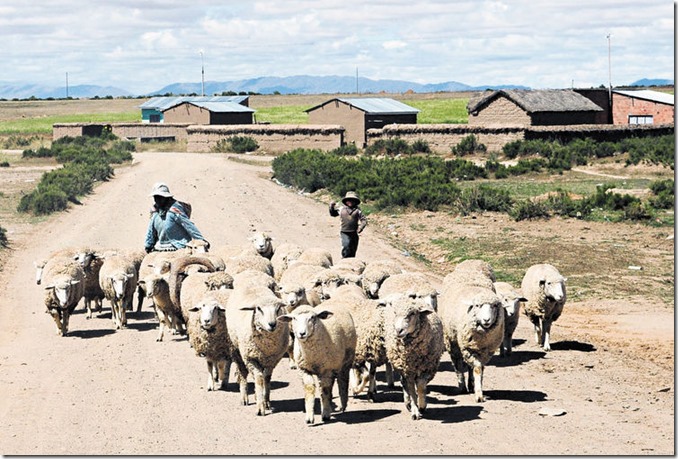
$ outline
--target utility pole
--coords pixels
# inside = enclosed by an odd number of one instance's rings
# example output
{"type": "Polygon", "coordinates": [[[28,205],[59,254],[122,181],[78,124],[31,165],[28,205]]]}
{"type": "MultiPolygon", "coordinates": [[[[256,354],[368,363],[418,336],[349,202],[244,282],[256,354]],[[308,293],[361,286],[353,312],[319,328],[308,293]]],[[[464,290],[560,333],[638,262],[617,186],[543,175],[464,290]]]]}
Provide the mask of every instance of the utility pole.
{"type": "Polygon", "coordinates": [[[66,98],[67,100],[69,96],[68,79],[68,72],[66,72],[66,98]]]}
{"type": "Polygon", "coordinates": [[[359,82],[358,71],[358,67],[356,67],[356,92],[359,96],[359,82]]]}
{"type": "Polygon", "coordinates": [[[611,43],[610,38],[611,40],[611,34],[607,33],[608,47],[608,70],[609,92],[609,97],[610,105],[612,102],[612,93],[611,72],[611,43]]]}
{"type": "Polygon", "coordinates": [[[205,96],[204,81],[204,77],[205,73],[204,71],[204,67],[203,50],[200,50],[201,62],[201,79],[202,83],[201,85],[202,91],[202,96],[205,96]]]}

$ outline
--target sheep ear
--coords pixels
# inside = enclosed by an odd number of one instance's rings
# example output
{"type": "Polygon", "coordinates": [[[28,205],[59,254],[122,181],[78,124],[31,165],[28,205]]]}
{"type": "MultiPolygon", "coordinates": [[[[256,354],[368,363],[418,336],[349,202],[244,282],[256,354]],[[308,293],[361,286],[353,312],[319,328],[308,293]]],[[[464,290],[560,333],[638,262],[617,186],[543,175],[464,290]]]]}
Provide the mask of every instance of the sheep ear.
{"type": "Polygon", "coordinates": [[[293,320],[292,316],[285,314],[277,317],[277,321],[287,323],[292,321],[293,320]]]}
{"type": "Polygon", "coordinates": [[[377,303],[377,307],[385,307],[387,305],[387,301],[384,299],[378,299],[376,305],[377,303]]]}
{"type": "Polygon", "coordinates": [[[145,280],[141,279],[143,280],[138,280],[137,285],[141,286],[145,286],[146,283],[145,280]]]}
{"type": "Polygon", "coordinates": [[[333,316],[333,313],[330,311],[325,310],[317,313],[317,317],[321,319],[322,320],[324,320],[328,318],[333,316]]]}
{"type": "Polygon", "coordinates": [[[248,311],[253,311],[255,310],[255,306],[253,305],[245,305],[240,307],[239,310],[248,311]]]}
{"type": "Polygon", "coordinates": [[[516,299],[520,302],[527,302],[527,299],[525,297],[521,296],[516,299]]]}
{"type": "Polygon", "coordinates": [[[55,285],[53,284],[49,285],[44,287],[45,290],[50,290],[55,288],[55,285]]]}
{"type": "Polygon", "coordinates": [[[195,312],[199,310],[200,310],[200,306],[199,308],[196,304],[196,306],[194,306],[187,310],[190,312],[195,312]]]}
{"type": "Polygon", "coordinates": [[[422,304],[420,307],[420,312],[424,314],[428,314],[436,312],[435,311],[431,305],[427,303],[422,303],[422,304]]]}
{"type": "Polygon", "coordinates": [[[539,282],[539,286],[543,288],[546,283],[546,279],[540,279],[539,282]]]}
{"type": "Polygon", "coordinates": [[[70,285],[75,285],[81,282],[78,280],[71,280],[70,283],[70,285]]]}

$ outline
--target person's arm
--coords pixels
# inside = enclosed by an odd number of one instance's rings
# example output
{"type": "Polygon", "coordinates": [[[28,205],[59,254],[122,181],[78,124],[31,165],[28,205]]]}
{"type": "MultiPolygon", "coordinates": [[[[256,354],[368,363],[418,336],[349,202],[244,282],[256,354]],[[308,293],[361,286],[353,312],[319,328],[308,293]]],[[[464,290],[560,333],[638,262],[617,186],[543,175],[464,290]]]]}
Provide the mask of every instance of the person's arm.
{"type": "Polygon", "coordinates": [[[154,219],[155,215],[153,215],[149,221],[146,234],[144,246],[147,253],[151,252],[157,241],[157,234],[154,227],[154,219]]]}
{"type": "Polygon", "coordinates": [[[339,215],[339,212],[336,207],[336,203],[333,201],[332,201],[329,206],[329,212],[330,216],[335,217],[339,215]]]}
{"type": "Polygon", "coordinates": [[[190,235],[191,239],[195,239],[202,240],[207,242],[206,240],[197,227],[192,221],[185,216],[181,214],[177,213],[175,216],[176,222],[182,226],[186,231],[190,235]]]}
{"type": "Polygon", "coordinates": [[[365,215],[363,214],[361,210],[359,210],[360,214],[359,219],[358,229],[357,231],[359,235],[364,229],[367,225],[367,219],[365,215]]]}

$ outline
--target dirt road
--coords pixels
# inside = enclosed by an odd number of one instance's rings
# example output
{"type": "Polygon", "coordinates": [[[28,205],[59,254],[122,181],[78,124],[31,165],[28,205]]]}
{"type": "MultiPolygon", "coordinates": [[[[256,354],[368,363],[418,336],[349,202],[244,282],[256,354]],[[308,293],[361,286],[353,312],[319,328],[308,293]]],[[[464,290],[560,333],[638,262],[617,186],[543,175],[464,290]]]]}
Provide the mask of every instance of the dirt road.
{"type": "MultiPolygon", "coordinates": [[[[0,453],[10,455],[131,455],[162,454],[224,455],[231,454],[308,455],[312,454],[405,455],[579,455],[671,455],[675,454],[673,365],[658,365],[615,345],[598,347],[589,337],[607,332],[637,340],[643,352],[673,353],[673,312],[653,306],[610,302],[568,303],[560,320],[554,326],[551,353],[546,354],[533,345],[531,328],[523,317],[514,338],[517,342],[512,359],[494,358],[485,372],[486,403],[474,403],[472,395],[458,393],[448,354],[443,357],[439,373],[429,386],[429,407],[425,419],[413,422],[406,413],[400,391],[387,391],[380,371],[379,400],[372,404],[361,396],[350,400],[346,413],[336,413],[328,424],[304,425],[303,391],[299,375],[283,360],[273,373],[272,414],[257,418],[255,406],[242,407],[233,380],[226,391],[206,392],[204,361],[194,355],[185,338],[171,336],[161,343],[155,342],[157,322],[149,308],[129,318],[129,328],[114,332],[107,303],[101,316],[86,320],[81,307],[71,321],[69,337],[58,337],[42,303],[43,289],[35,285],[33,262],[60,248],[83,243],[105,248],[141,248],[147,222],[150,188],[155,181],[167,181],[178,198],[193,203],[193,219],[213,245],[244,242],[252,230],[268,231],[278,243],[287,242],[328,248],[339,259],[338,221],[329,216],[325,205],[267,181],[268,168],[231,161],[220,155],[137,153],[134,165],[119,169],[114,180],[100,185],[81,205],[54,217],[12,243],[17,250],[0,276],[0,389],[0,453]],[[620,306],[653,316],[658,327],[640,334],[613,313],[620,306]],[[589,308],[610,310],[604,325],[585,317],[589,308]]],[[[382,240],[378,228],[368,226],[360,243],[359,256],[364,259],[393,258],[413,269],[424,269],[382,240]]]]}

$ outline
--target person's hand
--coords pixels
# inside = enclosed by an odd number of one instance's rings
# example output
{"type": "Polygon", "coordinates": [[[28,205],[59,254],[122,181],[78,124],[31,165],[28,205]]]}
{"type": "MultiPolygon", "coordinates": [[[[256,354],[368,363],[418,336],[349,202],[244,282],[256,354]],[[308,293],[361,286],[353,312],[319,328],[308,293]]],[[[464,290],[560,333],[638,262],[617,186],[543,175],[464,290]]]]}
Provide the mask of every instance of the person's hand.
{"type": "Polygon", "coordinates": [[[336,205],[336,202],[334,201],[333,200],[330,204],[330,208],[334,209],[336,205]]]}
{"type": "Polygon", "coordinates": [[[146,247],[145,250],[146,253],[150,253],[152,251],[152,247],[146,247]]]}

